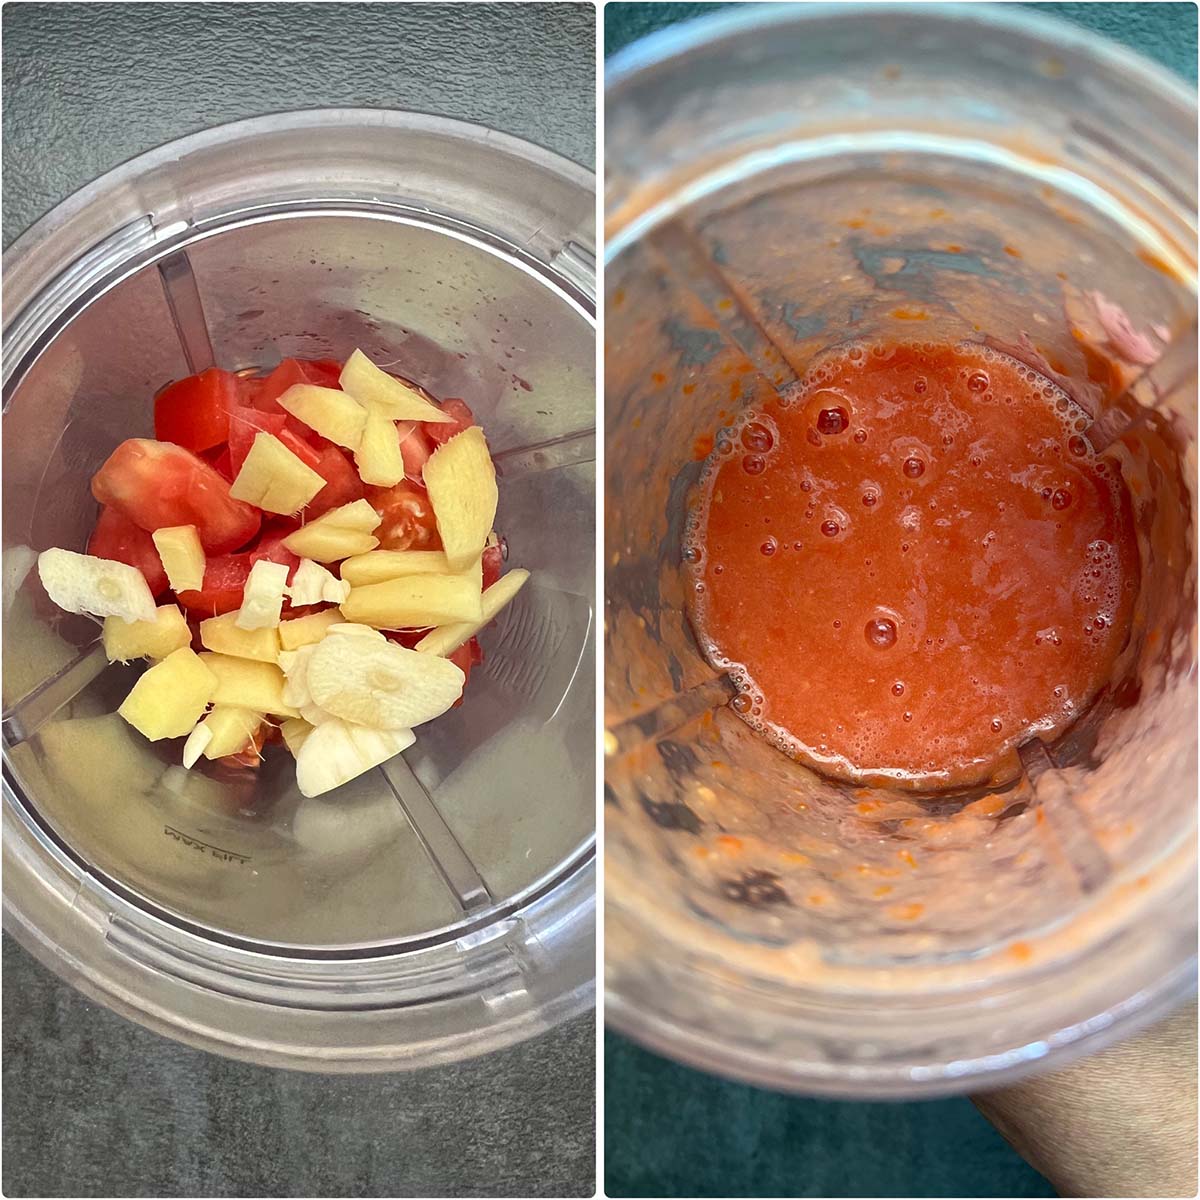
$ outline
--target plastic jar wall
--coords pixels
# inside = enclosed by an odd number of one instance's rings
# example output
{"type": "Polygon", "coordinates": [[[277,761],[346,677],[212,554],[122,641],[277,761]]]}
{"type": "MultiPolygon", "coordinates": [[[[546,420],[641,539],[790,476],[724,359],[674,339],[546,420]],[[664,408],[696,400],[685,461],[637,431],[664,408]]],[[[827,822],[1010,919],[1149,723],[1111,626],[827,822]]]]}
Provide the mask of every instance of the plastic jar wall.
{"type": "Polygon", "coordinates": [[[607,102],[606,435],[606,1015],[620,1030],[686,1062],[762,1084],[844,1096],[921,1095],[978,1087],[1081,1052],[1153,1019],[1195,984],[1195,100],[1179,84],[1129,54],[1022,8],[806,5],[726,13],[662,32],[633,46],[610,65],[607,102]],[[1128,372],[1093,431],[1127,476],[1148,482],[1138,501],[1143,586],[1118,685],[1057,742],[1022,746],[1020,778],[1001,792],[916,796],[880,790],[866,798],[804,769],[754,736],[727,706],[732,687],[701,655],[685,615],[681,539],[703,452],[693,448],[741,407],[794,384],[815,352],[852,337],[992,338],[1033,348],[1077,380],[1089,378],[1080,315],[1097,292],[1168,341],[1157,364],[1128,372]]]}
{"type": "Polygon", "coordinates": [[[398,112],[334,110],[288,114],[221,127],[160,148],[108,174],[42,218],[5,256],[4,481],[5,927],[62,977],[124,1014],[191,1044],[273,1065],[330,1070],[387,1070],[457,1060],[530,1036],[591,1004],[594,969],[593,639],[594,521],[594,178],[547,151],[479,127],[398,112]],[[52,612],[30,571],[37,552],[53,544],[81,550],[95,515],[88,480],[119,440],[150,434],[152,393],[165,382],[214,363],[233,370],[270,367],[283,356],[344,358],[355,346],[402,369],[435,395],[464,397],[485,427],[502,476],[498,526],[533,581],[483,640],[488,660],[462,706],[425,730],[412,751],[327,798],[301,799],[288,762],[266,763],[256,780],[174,766],[170,751],[136,737],[114,713],[136,669],[106,664],[91,623],[52,612]]]}

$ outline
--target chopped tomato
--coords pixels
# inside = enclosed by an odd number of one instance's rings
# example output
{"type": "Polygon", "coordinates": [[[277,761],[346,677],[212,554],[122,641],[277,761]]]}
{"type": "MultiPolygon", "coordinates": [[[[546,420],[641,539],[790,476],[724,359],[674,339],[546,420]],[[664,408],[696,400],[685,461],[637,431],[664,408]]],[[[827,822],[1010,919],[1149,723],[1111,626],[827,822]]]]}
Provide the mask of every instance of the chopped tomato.
{"type": "Polygon", "coordinates": [[[482,586],[485,591],[500,578],[503,562],[503,552],[500,545],[490,545],[484,548],[482,556],[482,586]]]}
{"type": "Polygon", "coordinates": [[[260,724],[258,728],[242,750],[234,754],[222,756],[218,761],[228,766],[245,768],[256,769],[262,760],[262,747],[269,738],[269,731],[275,727],[264,721],[260,724]]]}
{"type": "Polygon", "coordinates": [[[405,648],[413,649],[429,630],[423,628],[415,629],[383,630],[384,637],[405,648]]]}
{"type": "Polygon", "coordinates": [[[460,399],[453,398],[440,402],[443,412],[453,417],[453,422],[424,423],[423,428],[430,442],[437,446],[443,444],[458,433],[475,424],[473,413],[466,403],[460,399]]]}
{"type": "Polygon", "coordinates": [[[207,450],[224,443],[228,437],[229,411],[238,403],[239,381],[235,375],[217,368],[210,369],[170,384],[156,396],[154,410],[155,437],[159,440],[173,443],[195,452],[207,450]]]}
{"type": "Polygon", "coordinates": [[[233,468],[228,445],[223,445],[205,452],[200,456],[228,481],[232,483],[236,476],[233,468]]]}
{"type": "Polygon", "coordinates": [[[340,378],[343,368],[343,364],[333,359],[319,359],[315,360],[306,360],[303,365],[316,385],[340,389],[340,378]]]}
{"type": "Polygon", "coordinates": [[[367,489],[367,498],[382,518],[375,532],[381,547],[388,550],[441,549],[441,542],[432,506],[424,488],[406,479],[390,488],[371,487],[367,489]]]}
{"type": "Polygon", "coordinates": [[[299,558],[282,545],[283,539],[293,530],[285,526],[265,530],[255,547],[240,553],[215,556],[207,559],[202,589],[177,593],[177,598],[187,612],[203,619],[233,611],[241,607],[245,583],[255,562],[265,560],[280,563],[289,567],[289,582],[295,567],[299,565],[299,558]]]}
{"type": "Polygon", "coordinates": [[[183,591],[176,594],[180,604],[189,612],[203,619],[233,611],[241,607],[245,583],[253,564],[248,553],[213,556],[207,559],[202,590],[183,591]]]}
{"type": "MultiPolygon", "coordinates": [[[[483,652],[476,638],[473,637],[446,657],[464,672],[464,694],[470,675],[472,667],[483,662],[483,652]]],[[[462,704],[464,696],[460,695],[453,707],[457,707],[462,704]]]]}
{"type": "Polygon", "coordinates": [[[157,597],[168,589],[168,580],[156,547],[150,534],[135,524],[115,509],[106,506],[101,509],[99,518],[87,545],[87,553],[96,557],[118,561],[137,568],[144,576],[151,592],[157,597]]]}
{"type": "Polygon", "coordinates": [[[239,407],[230,413],[229,432],[229,448],[231,465],[235,478],[249,452],[254,440],[259,432],[271,433],[304,462],[315,469],[320,461],[317,453],[296,430],[296,426],[285,413],[272,414],[245,407],[239,407]]]}
{"type": "Polygon", "coordinates": [[[342,365],[330,360],[302,361],[288,358],[283,360],[265,379],[254,381],[251,403],[260,411],[281,415],[284,411],[277,402],[279,397],[291,387],[300,384],[308,384],[325,387],[337,388],[342,365]]]}
{"type": "Polygon", "coordinates": [[[422,423],[408,421],[396,423],[407,478],[415,482],[422,482],[424,465],[432,454],[433,448],[424,431],[425,427],[422,423]]]}
{"type": "Polygon", "coordinates": [[[176,444],[146,439],[128,439],[117,447],[92,479],[92,493],[101,504],[113,507],[132,522],[147,531],[175,525],[195,525],[202,545],[210,553],[223,553],[244,545],[260,528],[259,510],[230,496],[230,483],[201,458],[176,444]]]}
{"type": "Polygon", "coordinates": [[[319,460],[312,466],[327,480],[326,486],[314,497],[305,510],[309,520],[331,509],[362,499],[365,493],[364,486],[354,466],[343,452],[331,443],[325,442],[324,446],[316,452],[319,460]]]}

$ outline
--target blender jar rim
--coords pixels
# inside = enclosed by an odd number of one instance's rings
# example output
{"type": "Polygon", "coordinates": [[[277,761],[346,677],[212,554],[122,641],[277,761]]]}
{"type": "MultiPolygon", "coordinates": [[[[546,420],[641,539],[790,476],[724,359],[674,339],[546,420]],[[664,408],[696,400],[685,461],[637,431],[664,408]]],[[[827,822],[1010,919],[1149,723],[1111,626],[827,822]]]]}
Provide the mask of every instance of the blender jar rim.
{"type": "Polygon", "coordinates": [[[1097,59],[1100,65],[1136,77],[1141,84],[1188,111],[1197,111],[1197,97],[1172,72],[1100,35],[1030,7],[1001,4],[952,2],[933,5],[909,2],[849,3],[749,4],[730,10],[696,17],[650,33],[618,51],[606,64],[606,92],[615,90],[627,82],[692,51],[706,49],[726,37],[746,33],[768,33],[774,28],[834,17],[854,19],[881,14],[918,17],[931,24],[970,24],[1038,36],[1058,47],[1079,50],[1097,59]]]}

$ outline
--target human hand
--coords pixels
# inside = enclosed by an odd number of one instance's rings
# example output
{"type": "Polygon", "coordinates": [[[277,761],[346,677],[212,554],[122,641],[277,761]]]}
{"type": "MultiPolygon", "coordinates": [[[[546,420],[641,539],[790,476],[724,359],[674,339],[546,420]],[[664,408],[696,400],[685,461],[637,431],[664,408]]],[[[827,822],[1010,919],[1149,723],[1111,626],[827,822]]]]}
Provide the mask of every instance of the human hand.
{"type": "Polygon", "coordinates": [[[1057,1072],[973,1097],[974,1103],[1029,1163],[1043,1173],[1064,1197],[1189,1197],[1197,1195],[1197,1007],[1194,1001],[1148,1030],[1057,1072]]]}

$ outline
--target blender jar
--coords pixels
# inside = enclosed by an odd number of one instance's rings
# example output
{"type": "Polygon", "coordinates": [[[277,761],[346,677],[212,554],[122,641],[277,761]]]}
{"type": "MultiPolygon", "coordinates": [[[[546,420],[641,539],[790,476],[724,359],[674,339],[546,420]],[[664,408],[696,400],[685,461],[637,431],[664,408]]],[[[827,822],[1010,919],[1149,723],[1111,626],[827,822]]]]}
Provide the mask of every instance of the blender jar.
{"type": "Polygon", "coordinates": [[[6,927],[39,959],[85,992],[144,1024],[197,1046],[274,1065],[331,1070],[383,1070],[457,1060],[529,1037],[591,1004],[594,972],[594,464],[594,177],[550,152],[480,127],[396,111],[332,110],[280,115],[216,128],[146,154],[103,177],[44,216],[4,257],[4,907],[6,927]],[[115,714],[138,669],[106,663],[94,623],[53,610],[36,580],[36,553],[53,545],[82,550],[96,514],[89,478],[123,438],[152,435],[152,396],[164,382],[210,366],[267,370],[285,356],[345,358],[356,346],[440,396],[465,398],[487,431],[501,481],[497,528],[532,581],[481,638],[486,657],[462,705],[422,730],[413,749],[328,796],[304,800],[283,755],[253,773],[178,766],[178,745],[146,742],[115,714]]]}
{"type": "Polygon", "coordinates": [[[1195,308],[1196,108],[1185,88],[1131,55],[1025,9],[973,6],[804,6],[738,10],[665,31],[631,47],[610,65],[607,100],[606,405],[606,1012],[616,1028],[682,1061],[760,1084],[844,1096],[925,1095],[990,1085],[1095,1046],[1153,1019],[1195,984],[1195,308]],[[873,338],[988,341],[1069,384],[1082,405],[1081,423],[1133,490],[1142,577],[1133,629],[1110,687],[1058,740],[1020,745],[1008,784],[951,794],[851,788],[806,769],[754,735],[727,705],[736,689],[702,654],[686,617],[682,544],[711,437],[746,407],[795,386],[815,353],[845,340],[873,338]],[[1127,361],[1105,338],[1109,304],[1166,346],[1151,366],[1127,361]]]}

